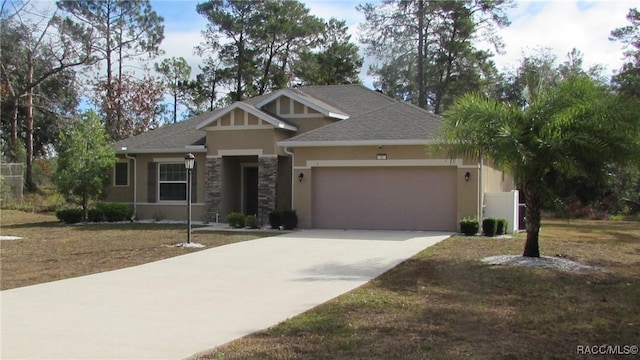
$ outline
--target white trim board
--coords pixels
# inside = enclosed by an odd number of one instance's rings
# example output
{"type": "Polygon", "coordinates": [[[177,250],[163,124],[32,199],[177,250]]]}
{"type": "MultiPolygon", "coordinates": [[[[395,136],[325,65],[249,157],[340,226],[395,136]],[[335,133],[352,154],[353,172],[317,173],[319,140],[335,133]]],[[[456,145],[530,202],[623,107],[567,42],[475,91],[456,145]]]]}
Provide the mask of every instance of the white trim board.
{"type": "Polygon", "coordinates": [[[452,166],[461,167],[464,162],[460,159],[453,160],[445,159],[407,159],[403,160],[308,160],[306,163],[306,167],[294,167],[294,169],[307,169],[315,167],[393,167],[414,166],[439,166],[448,167],[452,166]]]}

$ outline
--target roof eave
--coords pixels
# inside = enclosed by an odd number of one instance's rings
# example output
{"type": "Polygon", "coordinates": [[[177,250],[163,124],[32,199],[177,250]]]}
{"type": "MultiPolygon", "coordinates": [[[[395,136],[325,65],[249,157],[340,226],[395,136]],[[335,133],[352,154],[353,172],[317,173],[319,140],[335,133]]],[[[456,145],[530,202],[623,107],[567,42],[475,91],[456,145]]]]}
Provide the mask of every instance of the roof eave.
{"type": "Polygon", "coordinates": [[[428,139],[383,139],[379,140],[360,140],[328,141],[289,141],[287,140],[278,142],[277,145],[283,147],[321,147],[354,146],[392,146],[425,145],[432,145],[437,143],[436,140],[428,139]]]}
{"type": "Polygon", "coordinates": [[[125,147],[115,151],[116,154],[147,154],[170,153],[182,153],[186,152],[197,153],[205,153],[208,151],[204,145],[188,145],[182,148],[168,148],[146,149],[134,149],[136,148],[129,149],[125,147]]]}

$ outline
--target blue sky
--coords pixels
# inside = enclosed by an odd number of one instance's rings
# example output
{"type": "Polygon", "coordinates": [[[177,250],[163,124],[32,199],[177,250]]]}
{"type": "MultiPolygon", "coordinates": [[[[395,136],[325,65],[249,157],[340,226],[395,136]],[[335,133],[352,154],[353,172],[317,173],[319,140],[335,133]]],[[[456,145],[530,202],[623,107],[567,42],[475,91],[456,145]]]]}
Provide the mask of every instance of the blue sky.
{"type": "MultiPolygon", "coordinates": [[[[583,53],[587,66],[601,64],[607,67],[608,74],[620,67],[622,63],[622,53],[621,44],[610,41],[608,37],[611,29],[628,24],[625,17],[629,7],[640,7],[640,0],[579,1],[573,0],[555,0],[551,1],[520,1],[507,13],[512,22],[511,26],[498,30],[505,43],[505,53],[494,58],[499,69],[513,68],[524,54],[530,53],[539,47],[548,47],[561,61],[574,46],[583,53]]],[[[165,20],[165,39],[162,45],[166,57],[177,56],[185,57],[193,68],[193,77],[198,71],[199,58],[193,54],[193,47],[201,41],[200,32],[206,27],[206,20],[196,12],[195,7],[201,1],[181,0],[154,0],[151,5],[165,20]]],[[[327,0],[303,0],[313,14],[326,19],[332,16],[346,20],[355,41],[358,37],[358,24],[364,21],[363,16],[355,9],[356,5],[365,1],[327,0]]],[[[370,86],[371,78],[366,76],[366,69],[362,70],[361,76],[366,84],[370,86]]]]}

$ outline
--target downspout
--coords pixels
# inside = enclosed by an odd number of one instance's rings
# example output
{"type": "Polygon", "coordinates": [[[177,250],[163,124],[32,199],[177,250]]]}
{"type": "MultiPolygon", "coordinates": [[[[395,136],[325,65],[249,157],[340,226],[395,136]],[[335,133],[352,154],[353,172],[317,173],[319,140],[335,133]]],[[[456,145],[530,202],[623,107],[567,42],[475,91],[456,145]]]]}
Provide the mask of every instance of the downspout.
{"type": "Polygon", "coordinates": [[[294,153],[290,151],[287,147],[284,147],[284,152],[290,156],[291,158],[291,209],[293,209],[294,201],[294,187],[295,183],[294,162],[294,153]]]}
{"type": "Polygon", "coordinates": [[[133,165],[134,163],[133,170],[133,214],[131,220],[132,221],[136,220],[137,216],[137,166],[136,157],[129,156],[126,152],[124,156],[128,159],[133,160],[133,165]]]}

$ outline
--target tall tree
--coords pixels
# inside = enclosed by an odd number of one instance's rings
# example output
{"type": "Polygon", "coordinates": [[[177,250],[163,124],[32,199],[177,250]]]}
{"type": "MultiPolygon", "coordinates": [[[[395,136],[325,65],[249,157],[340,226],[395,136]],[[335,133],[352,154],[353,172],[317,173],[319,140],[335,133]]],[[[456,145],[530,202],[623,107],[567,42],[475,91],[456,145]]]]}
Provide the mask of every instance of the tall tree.
{"type": "Polygon", "coordinates": [[[377,86],[389,95],[409,101],[438,113],[457,96],[469,91],[479,90],[488,67],[493,65],[489,63],[490,53],[476,48],[474,42],[482,37],[488,40],[499,50],[501,46],[501,42],[495,31],[495,27],[502,27],[510,24],[504,12],[510,4],[511,0],[497,0],[493,1],[477,0],[456,1],[452,0],[386,0],[381,3],[359,5],[357,9],[365,15],[365,23],[360,26],[364,34],[360,40],[367,45],[366,53],[378,59],[382,64],[370,67],[369,73],[378,76],[377,86]]]}
{"type": "Polygon", "coordinates": [[[486,158],[503,168],[512,171],[520,188],[524,193],[526,206],[527,234],[523,256],[539,257],[539,234],[543,201],[553,184],[549,182],[555,173],[571,176],[581,174],[594,176],[603,172],[610,164],[637,161],[640,157],[640,120],[637,116],[638,103],[615,95],[606,87],[586,76],[572,76],[546,89],[530,91],[529,101],[524,108],[510,103],[501,102],[476,94],[468,94],[458,99],[452,107],[445,112],[441,142],[453,157],[461,156],[475,159],[486,158]]]}
{"type": "Polygon", "coordinates": [[[220,50],[215,51],[215,55],[219,57],[231,76],[232,87],[229,95],[232,100],[239,101],[254,94],[253,82],[258,73],[255,58],[255,51],[250,42],[250,35],[251,27],[256,25],[254,20],[257,9],[261,7],[264,3],[239,0],[211,0],[197,5],[196,11],[208,20],[207,28],[202,32],[205,38],[204,45],[215,46],[220,50]],[[229,41],[220,44],[221,37],[229,41]]]}
{"type": "Polygon", "coordinates": [[[348,29],[345,22],[332,18],[325,25],[325,31],[316,50],[308,50],[304,51],[300,54],[299,59],[295,64],[295,74],[304,84],[313,85],[345,84],[360,83],[359,73],[363,63],[363,59],[358,53],[358,46],[350,42],[351,36],[347,34],[348,29]]]}
{"type": "MultiPolygon", "coordinates": [[[[3,83],[7,90],[6,94],[11,105],[11,148],[15,150],[17,142],[18,114],[20,104],[24,99],[25,123],[26,169],[25,182],[27,189],[31,190],[36,186],[33,180],[34,138],[34,116],[35,98],[41,85],[59,74],[93,62],[93,40],[92,33],[74,23],[64,20],[54,12],[42,11],[32,6],[24,6],[10,17],[1,18],[3,34],[8,33],[12,42],[8,55],[3,51],[0,72],[3,83]]],[[[3,46],[4,51],[9,48],[3,46]]]]}
{"type": "Polygon", "coordinates": [[[250,30],[250,34],[254,40],[259,55],[257,60],[262,72],[256,84],[258,95],[264,94],[266,91],[286,87],[292,72],[290,66],[296,59],[299,53],[315,45],[318,41],[318,37],[325,27],[324,21],[308,13],[311,11],[303,4],[296,0],[267,1],[262,8],[256,14],[256,26],[250,30]]]}
{"type": "Polygon", "coordinates": [[[631,24],[615,29],[611,32],[610,39],[622,42],[624,46],[626,61],[618,73],[612,79],[618,90],[623,93],[630,95],[640,100],[640,12],[635,8],[631,8],[627,15],[627,19],[631,24]]]}
{"type": "Polygon", "coordinates": [[[197,11],[208,20],[207,30],[203,31],[204,41],[195,49],[202,57],[205,53],[210,58],[220,59],[221,67],[216,67],[217,74],[227,75],[230,86],[229,97],[233,102],[287,86],[293,75],[293,65],[302,52],[316,45],[324,28],[324,21],[309,14],[310,10],[303,4],[295,0],[279,0],[263,2],[236,0],[211,0],[197,5],[197,11]]]}
{"type": "Polygon", "coordinates": [[[60,134],[60,141],[57,147],[58,156],[56,161],[57,165],[54,175],[54,181],[58,190],[70,202],[81,205],[86,219],[88,214],[88,206],[90,201],[100,199],[104,194],[109,178],[109,168],[113,166],[116,160],[113,147],[97,114],[92,111],[87,111],[69,127],[60,134]]]}
{"type": "Polygon", "coordinates": [[[173,99],[173,123],[177,123],[177,113],[178,103],[186,103],[186,97],[189,92],[189,80],[191,73],[191,68],[183,57],[174,57],[165,59],[161,62],[155,64],[155,70],[162,75],[165,88],[173,99]]]}
{"type": "Polygon", "coordinates": [[[98,83],[98,90],[102,89],[102,93],[96,92],[97,99],[95,101],[100,103],[107,109],[102,109],[105,114],[108,109],[116,111],[123,115],[118,127],[111,130],[110,135],[112,139],[124,139],[156,128],[160,125],[158,120],[161,114],[165,112],[165,109],[161,103],[163,98],[164,90],[162,82],[155,78],[147,74],[140,79],[132,74],[125,73],[112,89],[115,90],[116,97],[111,99],[107,98],[102,99],[100,94],[105,94],[110,87],[106,82],[98,83]]]}
{"type": "MultiPolygon", "coordinates": [[[[100,92],[105,89],[104,98],[105,103],[117,103],[122,97],[117,90],[122,88],[119,84],[126,77],[125,72],[126,62],[143,58],[153,58],[161,53],[159,46],[164,37],[163,19],[152,8],[149,0],[132,1],[122,0],[59,0],[56,5],[62,10],[69,14],[68,20],[73,21],[91,29],[96,37],[94,47],[97,55],[105,66],[105,78],[99,78],[97,88],[100,92]]],[[[112,137],[118,140],[117,135],[121,122],[125,120],[120,112],[121,106],[111,108],[102,104],[100,107],[105,111],[104,119],[107,130],[112,137]]]]}

